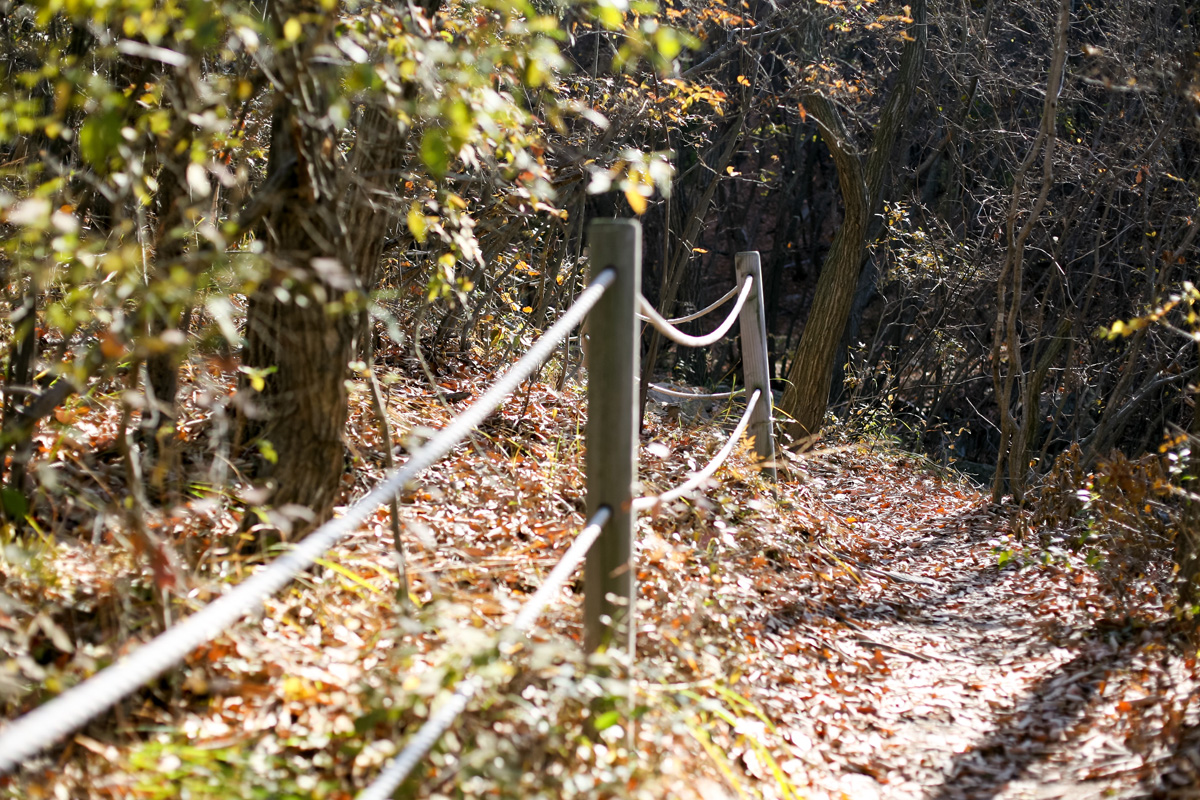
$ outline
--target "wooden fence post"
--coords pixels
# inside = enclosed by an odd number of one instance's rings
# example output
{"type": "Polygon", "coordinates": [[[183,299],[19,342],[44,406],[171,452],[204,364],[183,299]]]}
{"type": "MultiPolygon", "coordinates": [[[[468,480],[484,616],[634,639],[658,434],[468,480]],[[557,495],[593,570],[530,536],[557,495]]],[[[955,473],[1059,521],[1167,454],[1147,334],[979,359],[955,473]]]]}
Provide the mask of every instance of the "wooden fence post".
{"type": "Polygon", "coordinates": [[[753,278],[754,287],[740,314],[740,329],[744,379],[747,395],[759,388],[763,394],[752,415],[748,430],[754,438],[756,455],[764,462],[763,471],[773,483],[777,478],[773,423],[773,400],[771,392],[760,255],[757,251],[737,253],[735,259],[736,272],[739,282],[749,275],[753,278]]]}
{"type": "Polygon", "coordinates": [[[588,317],[588,410],[586,467],[589,516],[607,504],[613,513],[587,556],[585,567],[585,645],[590,653],[602,647],[627,644],[631,657],[634,649],[635,572],[633,561],[633,535],[636,519],[632,506],[632,492],[637,473],[639,338],[635,310],[641,284],[641,226],[637,220],[595,220],[589,226],[590,272],[593,277],[610,268],[616,268],[617,277],[588,317]]]}

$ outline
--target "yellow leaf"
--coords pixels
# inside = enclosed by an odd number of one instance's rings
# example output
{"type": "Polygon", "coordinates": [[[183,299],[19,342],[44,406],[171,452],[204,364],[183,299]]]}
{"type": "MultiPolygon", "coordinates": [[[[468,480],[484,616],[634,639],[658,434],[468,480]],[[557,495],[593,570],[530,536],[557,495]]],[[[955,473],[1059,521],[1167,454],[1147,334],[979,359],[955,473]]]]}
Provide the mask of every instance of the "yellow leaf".
{"type": "Polygon", "coordinates": [[[304,701],[309,700],[317,695],[316,688],[309,682],[302,678],[294,676],[289,676],[283,680],[283,692],[284,698],[290,701],[304,701]]]}
{"type": "Polygon", "coordinates": [[[410,207],[407,217],[407,224],[410,231],[419,244],[423,244],[426,238],[427,224],[426,219],[417,202],[413,202],[410,207]]]}
{"type": "Polygon", "coordinates": [[[300,20],[293,17],[286,21],[283,29],[285,40],[290,43],[294,43],[300,38],[302,31],[302,26],[300,20]]]}
{"type": "Polygon", "coordinates": [[[643,214],[648,206],[645,198],[641,194],[636,187],[630,187],[625,190],[625,196],[629,204],[635,213],[639,215],[643,214]]]}
{"type": "Polygon", "coordinates": [[[749,87],[751,84],[749,80],[743,75],[739,75],[737,78],[737,82],[742,85],[749,87]]]}

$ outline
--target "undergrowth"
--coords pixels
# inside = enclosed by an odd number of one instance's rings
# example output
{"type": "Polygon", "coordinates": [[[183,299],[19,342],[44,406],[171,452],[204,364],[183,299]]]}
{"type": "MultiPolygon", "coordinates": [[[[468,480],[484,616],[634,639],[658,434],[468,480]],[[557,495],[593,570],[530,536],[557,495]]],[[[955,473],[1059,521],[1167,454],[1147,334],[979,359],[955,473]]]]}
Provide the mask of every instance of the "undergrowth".
{"type": "MultiPolygon", "coordinates": [[[[578,577],[527,640],[499,649],[496,635],[541,581],[583,523],[583,387],[569,382],[559,391],[552,366],[543,382],[524,385],[467,445],[433,468],[405,493],[401,511],[413,606],[398,604],[388,514],[382,508],[367,526],[267,604],[258,622],[237,626],[190,655],[185,664],[0,784],[3,796],[343,798],[365,785],[467,673],[482,681],[483,690],[402,791],[409,797],[701,797],[718,785],[746,796],[797,797],[769,717],[756,707],[746,677],[747,631],[754,628],[756,572],[807,568],[810,534],[782,524],[781,509],[796,505],[786,491],[778,504],[743,442],[704,496],[655,509],[640,521],[638,659],[582,654],[579,612],[583,581],[578,577]]],[[[162,475],[144,524],[181,557],[170,582],[128,543],[124,474],[118,464],[69,445],[83,435],[92,444],[115,435],[115,405],[96,399],[39,434],[39,456],[58,481],[30,522],[45,531],[33,536],[6,531],[0,571],[0,695],[10,718],[77,683],[207,602],[274,556],[237,547],[244,516],[257,513],[237,462],[225,463],[225,484],[184,484],[175,473],[162,475]],[[76,492],[89,502],[63,505],[76,492]]],[[[715,453],[734,420],[725,418],[694,428],[651,413],[643,438],[642,481],[647,490],[676,484],[715,453]]],[[[412,443],[445,424],[456,409],[437,399],[421,373],[398,357],[384,374],[389,412],[399,440],[412,443]]],[[[365,390],[353,391],[345,499],[358,495],[380,478],[383,454],[365,390]]],[[[212,372],[187,387],[177,464],[216,464],[207,430],[222,413],[210,396],[221,377],[212,372]]],[[[445,360],[437,376],[440,390],[478,395],[494,367],[445,360]]]]}

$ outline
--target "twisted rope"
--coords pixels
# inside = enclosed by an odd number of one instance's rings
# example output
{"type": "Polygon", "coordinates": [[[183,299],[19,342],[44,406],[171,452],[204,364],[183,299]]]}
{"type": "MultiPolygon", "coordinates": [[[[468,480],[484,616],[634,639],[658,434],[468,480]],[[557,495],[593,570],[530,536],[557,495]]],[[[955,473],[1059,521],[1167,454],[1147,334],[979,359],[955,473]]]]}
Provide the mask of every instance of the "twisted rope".
{"type": "Polygon", "coordinates": [[[658,384],[651,383],[647,385],[652,390],[668,396],[692,400],[715,400],[728,399],[745,393],[745,387],[726,392],[710,393],[689,393],[680,391],[658,384]]]}
{"type": "MultiPolygon", "coordinates": [[[[723,305],[738,294],[741,290],[741,286],[735,286],[719,299],[705,308],[691,314],[684,316],[665,320],[669,323],[674,325],[691,321],[705,316],[723,305]]],[[[649,321],[648,317],[642,314],[637,314],[638,318],[643,321],[649,321]]]]}
{"type": "Polygon", "coordinates": [[[742,417],[723,447],[703,469],[693,473],[684,483],[660,495],[637,498],[632,501],[632,508],[636,511],[647,510],[659,504],[669,502],[684,496],[695,490],[706,480],[711,477],[729,456],[749,425],[751,413],[762,396],[762,391],[757,389],[752,393],[742,417]]]}
{"type": "Polygon", "coordinates": [[[738,319],[741,310],[753,290],[753,279],[748,275],[743,281],[736,303],[720,326],[708,334],[700,336],[691,336],[680,331],[658,313],[642,295],[638,296],[639,307],[647,320],[668,339],[684,346],[699,347],[710,345],[721,339],[738,319]]]}

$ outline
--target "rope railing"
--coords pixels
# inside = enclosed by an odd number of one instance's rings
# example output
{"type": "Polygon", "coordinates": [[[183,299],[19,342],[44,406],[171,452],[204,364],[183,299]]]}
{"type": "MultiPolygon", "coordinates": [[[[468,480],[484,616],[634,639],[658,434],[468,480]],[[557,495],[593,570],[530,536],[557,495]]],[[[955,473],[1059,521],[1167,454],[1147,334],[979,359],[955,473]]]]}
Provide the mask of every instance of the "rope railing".
{"type": "Polygon", "coordinates": [[[715,329],[706,335],[692,336],[679,330],[655,310],[644,297],[639,294],[638,303],[641,312],[654,327],[665,337],[681,345],[692,347],[708,346],[720,340],[739,319],[742,308],[756,287],[752,277],[747,277],[742,282],[737,300],[726,319],[715,329]]]}
{"type": "Polygon", "coordinates": [[[617,270],[605,269],[598,272],[572,306],[483,395],[417,451],[407,461],[360,500],[351,505],[342,516],[325,523],[267,566],[219,599],[165,631],[129,655],[76,686],[20,718],[0,732],[0,776],[28,758],[79,727],[177,664],[197,647],[214,638],[282,588],[341,539],[358,528],[379,507],[422,472],[452,450],[549,357],[560,342],[602,298],[608,288],[617,281],[617,270]]]}
{"type": "Polygon", "coordinates": [[[744,394],[746,390],[745,387],[739,388],[731,391],[712,393],[690,393],[681,391],[659,384],[650,383],[648,385],[651,390],[668,396],[691,400],[720,400],[729,399],[744,394]]]}
{"type": "Polygon", "coordinates": [[[722,447],[704,468],[693,473],[679,486],[658,495],[637,498],[632,501],[632,507],[637,511],[652,509],[656,506],[681,498],[697,489],[718,470],[732,452],[750,424],[752,415],[762,396],[761,390],[755,389],[748,402],[745,410],[736,427],[722,447]]]}
{"type": "MultiPolygon", "coordinates": [[[[741,286],[735,286],[719,299],[708,306],[691,314],[665,320],[670,324],[674,325],[696,320],[705,316],[714,311],[739,294],[741,290],[741,286]]],[[[649,317],[639,313],[638,318],[643,321],[650,321],[649,317]]]]}
{"type": "MultiPolygon", "coordinates": [[[[357,795],[356,800],[388,800],[463,711],[482,685],[476,676],[467,676],[457,684],[447,700],[430,716],[405,747],[381,772],[370,786],[357,795]]],[[[611,509],[603,506],[588,522],[536,592],[523,606],[514,620],[497,637],[502,642],[527,632],[574,572],[600,534],[605,524],[611,516],[611,509]]]]}

